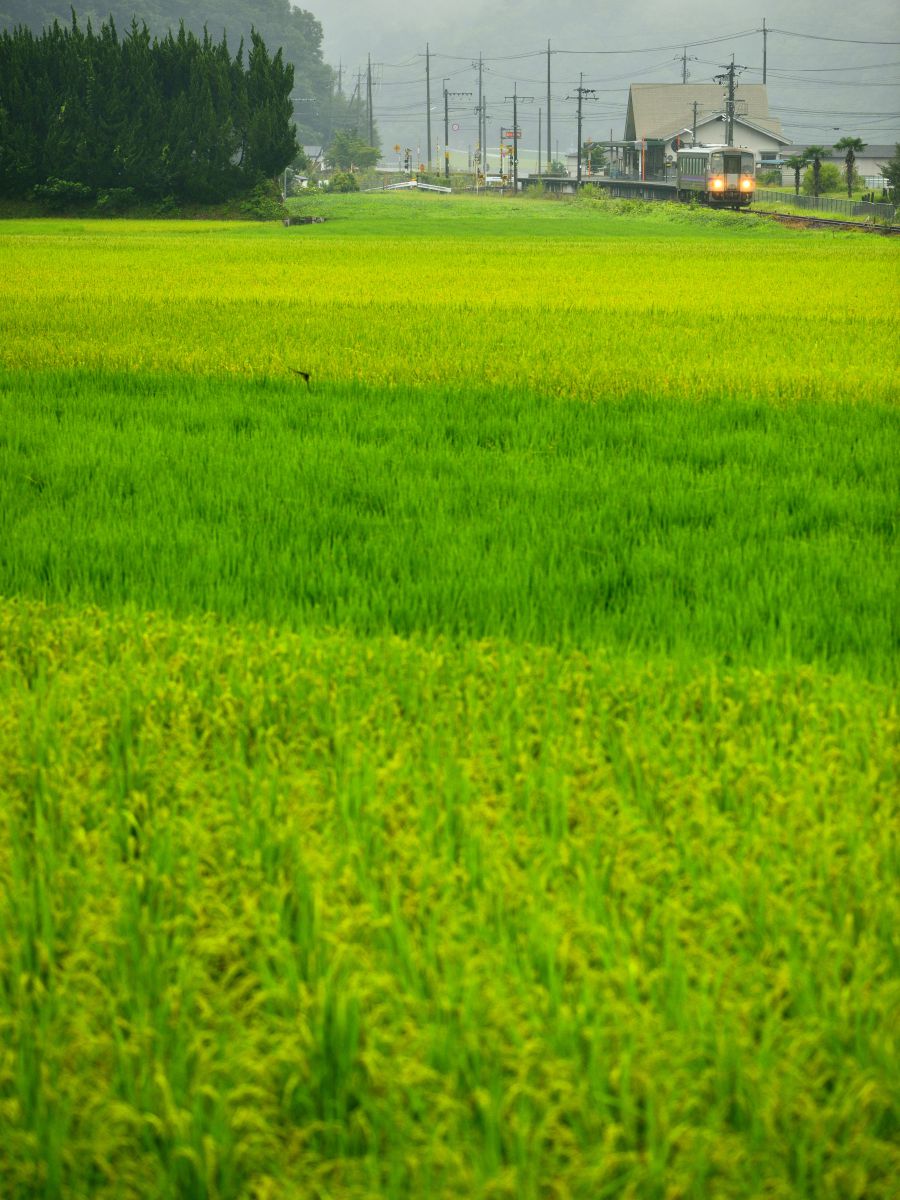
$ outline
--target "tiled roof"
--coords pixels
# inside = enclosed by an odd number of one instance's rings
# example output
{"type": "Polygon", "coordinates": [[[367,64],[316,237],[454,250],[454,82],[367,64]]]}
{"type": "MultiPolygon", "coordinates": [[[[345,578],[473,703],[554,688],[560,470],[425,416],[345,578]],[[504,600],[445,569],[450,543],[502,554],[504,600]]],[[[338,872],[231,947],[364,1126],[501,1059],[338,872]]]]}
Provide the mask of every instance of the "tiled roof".
{"type": "MultiPolygon", "coordinates": [[[[693,103],[698,102],[698,119],[722,112],[725,105],[725,89],[719,84],[634,84],[630,86],[625,132],[626,141],[642,138],[664,138],[684,128],[691,128],[694,114],[693,103]]],[[[780,119],[770,117],[766,86],[759,84],[739,85],[735,95],[740,111],[735,116],[746,116],[759,127],[779,137],[783,137],[780,119]]]]}

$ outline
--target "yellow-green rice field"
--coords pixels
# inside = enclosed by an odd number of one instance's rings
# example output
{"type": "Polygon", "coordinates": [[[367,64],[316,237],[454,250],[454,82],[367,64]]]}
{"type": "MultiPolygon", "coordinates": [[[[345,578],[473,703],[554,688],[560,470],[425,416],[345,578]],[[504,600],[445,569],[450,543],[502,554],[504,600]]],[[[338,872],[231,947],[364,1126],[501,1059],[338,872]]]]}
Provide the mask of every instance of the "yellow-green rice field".
{"type": "Polygon", "coordinates": [[[797,233],[750,216],[584,203],[377,195],[329,199],[324,226],[42,220],[0,223],[0,1198],[261,1200],[842,1198],[888,1200],[900,1175],[898,1089],[900,794],[897,525],[897,243],[863,234],[797,233]]]}

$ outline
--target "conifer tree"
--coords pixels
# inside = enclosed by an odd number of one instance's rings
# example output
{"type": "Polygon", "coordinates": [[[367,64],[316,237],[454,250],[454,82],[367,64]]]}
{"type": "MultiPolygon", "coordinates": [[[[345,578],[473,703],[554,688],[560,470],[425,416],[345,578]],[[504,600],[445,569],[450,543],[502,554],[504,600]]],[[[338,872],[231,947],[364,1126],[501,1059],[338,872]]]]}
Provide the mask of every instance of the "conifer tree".
{"type": "Polygon", "coordinates": [[[118,191],[149,199],[172,195],[176,198],[210,203],[247,191],[264,178],[276,176],[298,152],[290,100],[294,69],[284,63],[280,50],[273,57],[255,30],[246,68],[242,44],[233,57],[224,36],[218,43],[205,31],[200,38],[183,25],[153,41],[146,26],[134,22],[121,40],[112,19],[95,29],[74,17],[66,28],[55,23],[38,37],[24,27],[0,34],[0,196],[24,197],[41,188],[42,194],[107,197],[118,191]]]}

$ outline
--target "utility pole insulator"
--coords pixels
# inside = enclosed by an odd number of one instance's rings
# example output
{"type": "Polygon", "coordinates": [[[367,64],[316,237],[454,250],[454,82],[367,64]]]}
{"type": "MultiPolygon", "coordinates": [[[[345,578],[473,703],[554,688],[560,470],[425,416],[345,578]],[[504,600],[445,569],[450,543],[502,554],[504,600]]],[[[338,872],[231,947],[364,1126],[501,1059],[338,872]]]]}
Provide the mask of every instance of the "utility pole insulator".
{"type": "Polygon", "coordinates": [[[736,85],[736,73],[748,69],[743,66],[735,66],[734,57],[728,66],[723,68],[724,74],[715,77],[716,83],[727,84],[727,91],[725,121],[725,141],[728,146],[733,145],[734,137],[735,97],[736,85]]]}

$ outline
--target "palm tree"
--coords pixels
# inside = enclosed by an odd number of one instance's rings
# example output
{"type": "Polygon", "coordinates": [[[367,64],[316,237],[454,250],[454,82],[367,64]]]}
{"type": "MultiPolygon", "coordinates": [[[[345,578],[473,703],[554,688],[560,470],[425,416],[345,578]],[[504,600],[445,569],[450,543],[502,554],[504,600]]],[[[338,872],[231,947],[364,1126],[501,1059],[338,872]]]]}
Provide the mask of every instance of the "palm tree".
{"type": "Polygon", "coordinates": [[[866,147],[866,143],[857,137],[844,136],[834,146],[835,151],[845,150],[846,175],[848,194],[848,198],[852,199],[852,189],[854,174],[854,165],[856,152],[862,152],[866,147]]]}
{"type": "Polygon", "coordinates": [[[819,145],[811,145],[806,148],[806,158],[812,163],[813,177],[813,192],[814,196],[819,197],[820,191],[821,158],[827,157],[828,151],[826,147],[819,145]]]}
{"type": "Polygon", "coordinates": [[[799,195],[800,187],[800,177],[801,171],[808,165],[809,160],[806,154],[795,154],[789,157],[785,161],[785,166],[794,172],[795,191],[795,195],[799,195]]]}

